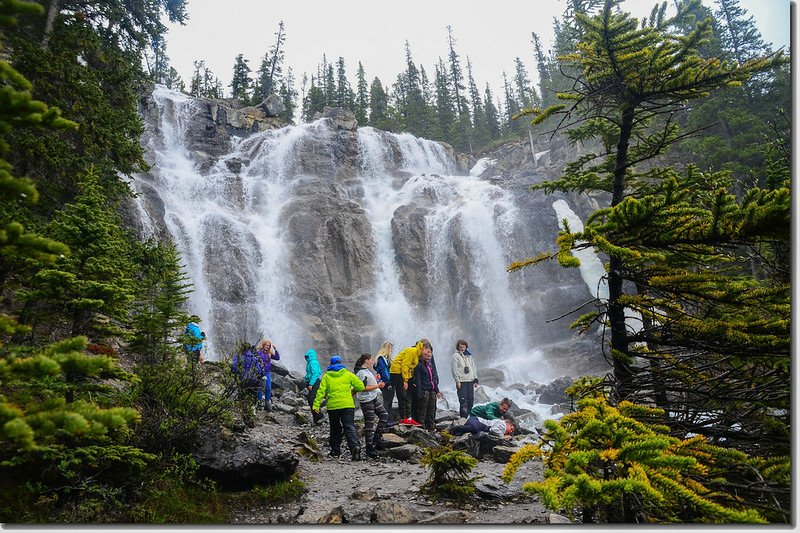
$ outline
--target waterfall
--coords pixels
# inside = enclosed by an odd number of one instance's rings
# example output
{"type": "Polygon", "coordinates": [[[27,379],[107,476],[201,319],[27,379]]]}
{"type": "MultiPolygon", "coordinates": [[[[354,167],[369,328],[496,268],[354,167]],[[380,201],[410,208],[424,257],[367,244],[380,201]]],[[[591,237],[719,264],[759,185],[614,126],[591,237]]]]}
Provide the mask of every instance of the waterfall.
{"type": "Polygon", "coordinates": [[[153,93],[154,108],[145,139],[152,170],[132,180],[143,236],[168,235],[176,244],[193,287],[187,311],[199,315],[208,338],[206,359],[228,358],[239,341],[253,342],[268,336],[281,351],[283,364],[297,371],[304,367],[303,354],[310,347],[318,350],[322,364],[334,352],[353,359],[363,352],[375,352],[383,340],[393,341],[396,353],[424,336],[431,340],[443,388],[453,388],[449,365],[457,338],[467,339],[479,365],[503,370],[507,382],[543,381],[539,340],[544,330],[531,324],[542,324],[554,313],[548,306],[572,306],[580,297],[563,297],[576,283],[563,276],[551,282],[541,276],[508,276],[506,266],[528,250],[532,241],[552,243],[555,234],[521,210],[520,199],[527,190],[480,177],[477,170],[462,176],[453,157],[442,144],[406,134],[393,134],[371,128],[341,129],[328,119],[236,137],[219,128],[210,135],[208,105],[158,86],[153,93]],[[555,297],[541,296],[553,286],[555,297]],[[212,135],[225,138],[211,146],[212,135]]]}

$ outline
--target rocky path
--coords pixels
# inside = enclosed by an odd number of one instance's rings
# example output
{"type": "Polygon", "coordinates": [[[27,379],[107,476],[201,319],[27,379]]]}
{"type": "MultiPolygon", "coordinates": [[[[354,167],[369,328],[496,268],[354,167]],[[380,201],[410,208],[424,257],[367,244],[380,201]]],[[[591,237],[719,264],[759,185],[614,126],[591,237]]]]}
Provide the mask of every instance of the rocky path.
{"type": "MultiPolygon", "coordinates": [[[[428,477],[428,469],[416,463],[393,459],[385,456],[378,459],[353,462],[348,458],[333,459],[325,456],[318,463],[302,456],[297,472],[308,491],[298,502],[272,506],[262,502],[238,511],[231,518],[232,524],[298,523],[302,524],[335,523],[366,524],[370,523],[471,524],[533,524],[548,523],[558,519],[543,507],[536,498],[520,491],[523,481],[542,479],[542,466],[540,462],[530,462],[521,469],[512,483],[507,485],[500,478],[504,465],[494,461],[480,461],[472,474],[484,476],[477,482],[478,496],[469,502],[459,505],[449,502],[433,501],[418,490],[428,477]]],[[[323,446],[323,454],[327,452],[327,425],[314,427],[294,428],[268,423],[260,423],[252,431],[268,433],[276,444],[286,446],[297,442],[298,433],[305,431],[323,446]]]]}

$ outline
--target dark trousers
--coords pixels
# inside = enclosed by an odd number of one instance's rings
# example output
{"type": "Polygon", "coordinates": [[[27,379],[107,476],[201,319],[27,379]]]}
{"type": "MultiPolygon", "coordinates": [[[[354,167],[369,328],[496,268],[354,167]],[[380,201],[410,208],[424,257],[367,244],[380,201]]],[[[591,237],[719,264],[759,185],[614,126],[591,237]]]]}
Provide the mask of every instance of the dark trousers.
{"type": "Polygon", "coordinates": [[[361,408],[364,416],[364,433],[367,451],[372,449],[376,441],[380,440],[381,435],[386,426],[389,417],[387,411],[377,397],[372,400],[360,403],[361,408]],[[375,425],[377,416],[377,428],[375,425]]]}
{"type": "MultiPolygon", "coordinates": [[[[311,389],[308,393],[308,399],[309,407],[313,408],[313,404],[317,394],[319,388],[322,380],[317,380],[313,385],[311,389]]],[[[322,416],[320,412],[320,414],[314,413],[312,410],[312,414],[314,422],[318,422],[322,416]]]]}
{"type": "Polygon", "coordinates": [[[459,415],[464,418],[468,417],[471,410],[474,404],[474,386],[473,382],[460,382],[460,388],[457,388],[457,395],[459,402],[459,415]]]}
{"type": "Polygon", "coordinates": [[[390,380],[395,389],[398,402],[398,415],[400,419],[405,419],[411,417],[411,405],[409,396],[410,389],[407,391],[403,389],[403,380],[401,374],[390,374],[390,380]]]}
{"type": "Polygon", "coordinates": [[[389,415],[390,420],[392,417],[392,405],[394,401],[395,393],[395,386],[388,383],[381,391],[382,395],[383,405],[389,415]]]}
{"type": "Polygon", "coordinates": [[[430,390],[426,391],[420,391],[418,399],[418,414],[419,418],[415,418],[415,420],[421,423],[427,430],[435,430],[435,420],[436,412],[437,392],[430,390]]]}
{"type": "Polygon", "coordinates": [[[462,435],[466,433],[470,433],[475,434],[479,432],[489,432],[489,426],[482,423],[474,416],[469,416],[467,419],[465,424],[461,426],[457,426],[450,429],[450,433],[456,436],[462,435]]]}
{"type": "Polygon", "coordinates": [[[339,455],[341,451],[342,434],[344,433],[348,447],[351,452],[360,447],[358,432],[354,420],[355,408],[344,408],[342,409],[328,410],[330,429],[329,446],[333,455],[339,455]]]}

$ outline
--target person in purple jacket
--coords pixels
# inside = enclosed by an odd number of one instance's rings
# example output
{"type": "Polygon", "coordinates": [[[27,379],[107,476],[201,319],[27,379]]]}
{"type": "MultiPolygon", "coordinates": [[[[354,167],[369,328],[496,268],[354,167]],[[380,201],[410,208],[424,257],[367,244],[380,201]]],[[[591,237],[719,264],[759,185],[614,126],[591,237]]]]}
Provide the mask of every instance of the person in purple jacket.
{"type": "MultiPolygon", "coordinates": [[[[267,339],[257,346],[257,354],[261,359],[264,370],[264,374],[262,378],[263,402],[263,407],[265,411],[271,411],[272,382],[271,375],[271,360],[280,360],[280,355],[278,350],[272,343],[270,339],[267,339]]],[[[261,402],[262,394],[259,394],[259,402],[261,402]]]]}

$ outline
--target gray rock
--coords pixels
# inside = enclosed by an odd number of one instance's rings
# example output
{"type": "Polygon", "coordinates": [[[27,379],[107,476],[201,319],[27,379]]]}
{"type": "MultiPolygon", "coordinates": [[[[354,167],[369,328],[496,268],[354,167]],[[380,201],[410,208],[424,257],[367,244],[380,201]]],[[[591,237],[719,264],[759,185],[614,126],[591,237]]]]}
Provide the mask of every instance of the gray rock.
{"type": "Polygon", "coordinates": [[[420,520],[416,523],[423,524],[461,524],[469,522],[470,518],[470,514],[463,511],[445,511],[435,515],[432,517],[420,520]]]}
{"type": "Polygon", "coordinates": [[[357,488],[351,495],[350,497],[355,500],[364,501],[374,501],[378,499],[378,494],[374,490],[365,488],[357,488]]]}
{"type": "Polygon", "coordinates": [[[275,117],[285,113],[286,109],[282,99],[275,93],[269,95],[260,103],[256,107],[262,111],[267,117],[275,117]]]}
{"type": "Polygon", "coordinates": [[[403,504],[392,501],[380,501],[374,509],[374,522],[385,524],[407,524],[415,521],[411,510],[403,504]]]}
{"type": "Polygon", "coordinates": [[[358,125],[353,112],[349,110],[341,108],[332,108],[326,106],[323,110],[322,117],[331,119],[336,129],[350,130],[355,131],[358,125]]]}
{"type": "Polygon", "coordinates": [[[542,386],[535,391],[539,394],[538,399],[539,403],[550,404],[556,404],[569,403],[570,399],[565,392],[565,389],[569,387],[574,381],[570,376],[565,376],[557,379],[546,385],[542,386]]]}
{"type": "Polygon", "coordinates": [[[490,387],[498,387],[504,383],[505,376],[502,370],[495,368],[485,368],[478,367],[478,376],[481,384],[490,387]]]}
{"type": "Polygon", "coordinates": [[[209,432],[193,455],[200,467],[200,473],[217,481],[221,487],[239,490],[249,489],[256,484],[288,480],[295,471],[299,463],[297,456],[287,449],[279,447],[265,434],[256,432],[234,433],[209,432]]]}
{"type": "Polygon", "coordinates": [[[552,513],[548,516],[549,523],[554,524],[572,524],[573,522],[568,518],[558,514],[552,513]]]}
{"type": "Polygon", "coordinates": [[[421,455],[420,448],[412,444],[406,444],[400,446],[391,448],[387,450],[387,454],[391,457],[395,459],[412,462],[417,462],[421,455]]]}

